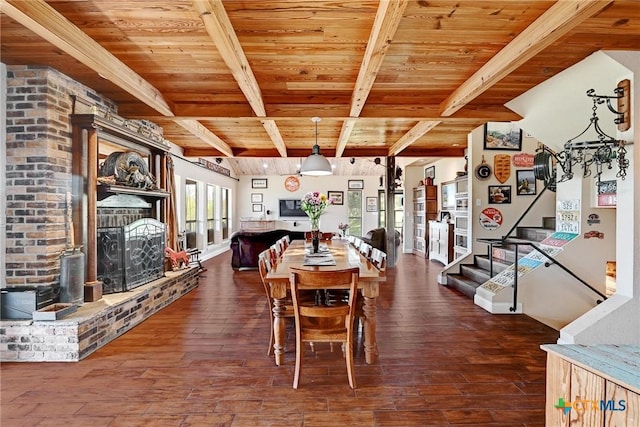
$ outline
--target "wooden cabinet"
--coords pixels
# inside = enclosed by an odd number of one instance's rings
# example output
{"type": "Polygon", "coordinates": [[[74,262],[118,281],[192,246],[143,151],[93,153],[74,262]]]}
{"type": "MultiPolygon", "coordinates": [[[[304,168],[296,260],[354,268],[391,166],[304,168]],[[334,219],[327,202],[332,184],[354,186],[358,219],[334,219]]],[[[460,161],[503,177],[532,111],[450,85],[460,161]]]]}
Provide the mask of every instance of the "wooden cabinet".
{"type": "Polygon", "coordinates": [[[437,187],[432,185],[428,186],[421,185],[413,189],[413,195],[414,199],[413,206],[413,253],[426,256],[428,249],[428,221],[436,219],[437,213],[437,187]]]}
{"type": "Polygon", "coordinates": [[[546,413],[546,425],[551,426],[640,426],[640,362],[637,356],[638,347],[631,345],[543,345],[542,349],[548,352],[547,358],[546,413]]]}
{"type": "Polygon", "coordinates": [[[434,221],[429,221],[429,259],[438,261],[446,265],[453,260],[453,224],[434,221]]]}

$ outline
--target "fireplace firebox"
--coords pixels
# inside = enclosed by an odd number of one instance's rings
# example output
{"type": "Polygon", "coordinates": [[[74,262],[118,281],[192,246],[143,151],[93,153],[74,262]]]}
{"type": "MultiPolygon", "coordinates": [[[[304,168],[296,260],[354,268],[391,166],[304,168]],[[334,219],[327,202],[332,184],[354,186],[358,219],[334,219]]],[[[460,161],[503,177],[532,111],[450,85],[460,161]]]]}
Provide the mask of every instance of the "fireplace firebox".
{"type": "Polygon", "coordinates": [[[142,218],[122,227],[113,227],[97,228],[97,270],[98,280],[103,281],[103,293],[108,294],[127,291],[157,279],[164,276],[164,251],[166,239],[166,231],[165,224],[152,218],[142,218]]]}

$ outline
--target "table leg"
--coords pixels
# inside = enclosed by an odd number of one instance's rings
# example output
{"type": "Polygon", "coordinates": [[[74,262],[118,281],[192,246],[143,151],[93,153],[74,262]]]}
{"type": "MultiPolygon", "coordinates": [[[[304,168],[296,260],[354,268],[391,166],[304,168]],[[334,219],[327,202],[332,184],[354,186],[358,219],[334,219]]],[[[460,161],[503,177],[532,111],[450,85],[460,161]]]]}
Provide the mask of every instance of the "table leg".
{"type": "Polygon", "coordinates": [[[364,324],[365,343],[364,341],[366,363],[371,364],[376,363],[378,354],[376,338],[376,298],[368,297],[364,296],[364,301],[363,310],[365,315],[364,324]]]}
{"type": "Polygon", "coordinates": [[[285,307],[284,299],[280,298],[274,298],[273,300],[274,308],[273,306],[274,320],[273,330],[274,336],[274,352],[276,365],[280,366],[284,361],[285,337],[286,327],[284,315],[285,307]]]}

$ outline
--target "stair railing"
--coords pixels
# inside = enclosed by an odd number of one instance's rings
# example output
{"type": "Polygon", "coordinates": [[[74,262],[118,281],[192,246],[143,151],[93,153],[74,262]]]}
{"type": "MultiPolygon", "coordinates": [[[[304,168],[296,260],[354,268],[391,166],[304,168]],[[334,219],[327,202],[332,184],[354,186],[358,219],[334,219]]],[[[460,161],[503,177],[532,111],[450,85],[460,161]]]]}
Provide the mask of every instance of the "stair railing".
{"type": "MultiPolygon", "coordinates": [[[[508,232],[499,239],[480,238],[475,241],[489,245],[489,252],[488,254],[490,270],[490,277],[493,277],[493,249],[494,245],[499,246],[504,246],[506,240],[512,238],[511,234],[513,233],[525,217],[546,191],[547,189],[551,189],[555,191],[555,181],[549,180],[544,187],[528,207],[524,211],[508,232]]],[[[517,262],[517,255],[516,260],[517,262]]]]}
{"type": "Polygon", "coordinates": [[[608,298],[605,295],[593,287],[555,259],[551,257],[532,242],[511,237],[511,235],[542,195],[548,188],[555,189],[555,181],[548,181],[543,189],[527,208],[507,233],[499,239],[480,238],[476,241],[490,245],[488,257],[489,259],[490,277],[494,277],[493,270],[493,252],[494,246],[503,246],[510,245],[515,247],[514,252],[515,257],[514,266],[513,293],[513,301],[512,305],[508,310],[514,313],[517,309],[518,273],[519,246],[529,246],[534,250],[543,255],[547,260],[544,265],[548,268],[552,265],[557,265],[567,273],[603,299],[597,299],[595,303],[599,304],[608,298]]]}

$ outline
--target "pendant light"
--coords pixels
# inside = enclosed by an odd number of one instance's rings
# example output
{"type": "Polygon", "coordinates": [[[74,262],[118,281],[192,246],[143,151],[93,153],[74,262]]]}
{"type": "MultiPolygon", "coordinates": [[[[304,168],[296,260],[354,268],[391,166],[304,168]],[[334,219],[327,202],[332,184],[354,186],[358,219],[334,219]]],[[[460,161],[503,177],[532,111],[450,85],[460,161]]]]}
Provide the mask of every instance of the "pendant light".
{"type": "Polygon", "coordinates": [[[320,154],[320,148],[318,144],[318,123],[321,119],[318,117],[314,117],[311,119],[315,124],[315,145],[313,146],[311,155],[304,160],[300,169],[300,175],[319,176],[323,176],[332,175],[333,171],[330,163],[324,156],[320,154]]]}

